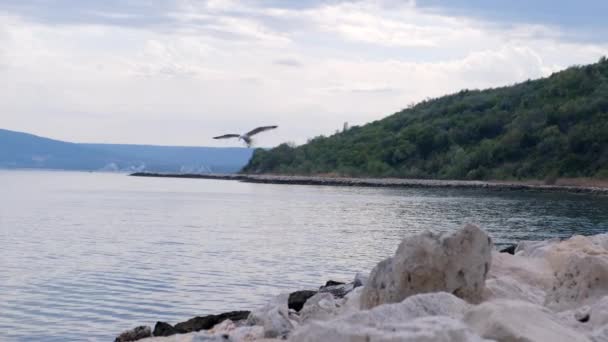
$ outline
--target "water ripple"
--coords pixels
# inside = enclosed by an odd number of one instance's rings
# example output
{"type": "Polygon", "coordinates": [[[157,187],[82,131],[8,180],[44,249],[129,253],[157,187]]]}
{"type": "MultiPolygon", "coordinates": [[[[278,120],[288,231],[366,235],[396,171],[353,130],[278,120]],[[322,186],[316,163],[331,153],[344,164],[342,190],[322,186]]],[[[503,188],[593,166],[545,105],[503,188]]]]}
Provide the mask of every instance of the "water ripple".
{"type": "Polygon", "coordinates": [[[177,322],[194,316],[255,307],[271,295],[290,290],[316,287],[327,279],[348,280],[357,272],[371,269],[376,262],[391,254],[404,236],[423,230],[448,231],[468,222],[477,223],[489,231],[498,245],[525,239],[538,239],[604,232],[608,229],[608,199],[575,195],[430,189],[383,189],[272,185],[200,180],[135,178],[112,174],[49,172],[0,172],[0,245],[3,251],[0,261],[0,341],[108,341],[122,330],[141,324],[153,324],[158,320],[177,322]]]}

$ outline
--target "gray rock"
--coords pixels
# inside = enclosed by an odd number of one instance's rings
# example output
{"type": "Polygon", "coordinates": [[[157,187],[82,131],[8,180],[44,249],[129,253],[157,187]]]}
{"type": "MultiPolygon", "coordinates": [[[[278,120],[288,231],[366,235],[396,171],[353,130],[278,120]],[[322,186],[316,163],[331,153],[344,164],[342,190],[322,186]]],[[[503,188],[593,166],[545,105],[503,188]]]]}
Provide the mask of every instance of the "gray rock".
{"type": "Polygon", "coordinates": [[[153,332],[153,336],[170,336],[179,333],[179,331],[172,326],[172,325],[165,322],[162,322],[158,321],[155,326],[153,332]]]}
{"type": "Polygon", "coordinates": [[[464,322],[468,324],[476,333],[485,338],[507,342],[514,341],[528,341],[533,342],[537,341],[566,342],[588,342],[589,340],[584,334],[580,333],[569,327],[565,326],[546,308],[525,302],[506,300],[496,300],[498,301],[486,302],[474,307],[465,314],[464,322]]]}
{"type": "Polygon", "coordinates": [[[199,316],[193,318],[187,321],[176,324],[174,328],[180,333],[196,332],[197,331],[210,329],[216,325],[228,319],[234,321],[238,321],[242,320],[247,319],[250,313],[249,311],[234,311],[230,312],[224,313],[217,315],[210,315],[201,317],[199,316]]]}
{"type": "Polygon", "coordinates": [[[334,297],[339,298],[344,298],[345,296],[356,288],[364,285],[367,280],[367,277],[358,273],[357,273],[354,278],[353,282],[347,283],[338,282],[329,280],[325,285],[320,287],[319,293],[331,293],[334,297]]]}
{"type": "Polygon", "coordinates": [[[336,285],[330,286],[323,286],[319,289],[319,293],[329,293],[333,295],[334,297],[338,298],[342,298],[356,287],[354,283],[349,283],[347,284],[336,285]]]}
{"type": "Polygon", "coordinates": [[[115,342],[126,342],[135,341],[152,336],[150,327],[146,326],[139,326],[133,329],[125,331],[115,338],[115,342]]]}
{"type": "Polygon", "coordinates": [[[342,285],[346,283],[344,282],[329,280],[329,282],[328,280],[324,286],[326,286],[324,287],[331,286],[342,285]]]}
{"type": "Polygon", "coordinates": [[[305,303],[310,297],[314,296],[317,292],[318,291],[301,290],[303,291],[297,291],[290,294],[288,300],[288,308],[291,309],[296,310],[294,311],[298,312],[301,310],[305,303]]]}
{"type": "Polygon", "coordinates": [[[502,253],[507,253],[513,255],[514,255],[517,247],[517,245],[513,244],[512,244],[508,246],[504,248],[503,248],[498,252],[502,253]]]}

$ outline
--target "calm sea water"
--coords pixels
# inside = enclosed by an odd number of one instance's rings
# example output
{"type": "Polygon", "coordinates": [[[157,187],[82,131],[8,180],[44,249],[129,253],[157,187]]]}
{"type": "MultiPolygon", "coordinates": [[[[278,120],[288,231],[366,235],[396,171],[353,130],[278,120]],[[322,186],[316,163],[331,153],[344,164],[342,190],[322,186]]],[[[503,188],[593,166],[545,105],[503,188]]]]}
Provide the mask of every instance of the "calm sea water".
{"type": "Polygon", "coordinates": [[[253,184],[225,181],[130,177],[121,174],[20,171],[0,171],[0,340],[54,341],[111,340],[122,330],[141,324],[152,325],[158,320],[174,323],[199,315],[256,307],[270,295],[292,290],[316,287],[328,279],[349,280],[359,271],[369,271],[377,262],[393,253],[401,238],[422,230],[448,231],[469,222],[478,224],[487,230],[498,244],[525,239],[543,239],[581,234],[608,232],[608,198],[578,195],[450,190],[352,188],[253,184]]]}

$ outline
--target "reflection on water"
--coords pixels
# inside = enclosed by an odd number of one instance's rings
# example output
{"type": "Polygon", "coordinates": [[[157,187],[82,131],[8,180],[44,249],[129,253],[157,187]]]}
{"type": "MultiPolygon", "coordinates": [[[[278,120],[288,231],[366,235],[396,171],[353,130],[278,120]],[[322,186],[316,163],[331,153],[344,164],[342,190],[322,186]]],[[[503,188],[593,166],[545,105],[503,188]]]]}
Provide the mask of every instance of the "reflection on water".
{"type": "Polygon", "coordinates": [[[175,322],[199,315],[254,307],[271,294],[317,286],[328,279],[350,280],[357,271],[370,270],[376,262],[393,253],[400,239],[409,234],[426,229],[446,231],[471,221],[488,230],[498,244],[525,239],[543,239],[608,231],[608,198],[580,195],[504,192],[472,190],[352,188],[254,184],[208,180],[138,178],[114,174],[53,172],[0,172],[0,327],[0,340],[30,340],[61,341],[91,339],[110,340],[121,330],[140,324],[153,325],[156,320],[175,322]]]}

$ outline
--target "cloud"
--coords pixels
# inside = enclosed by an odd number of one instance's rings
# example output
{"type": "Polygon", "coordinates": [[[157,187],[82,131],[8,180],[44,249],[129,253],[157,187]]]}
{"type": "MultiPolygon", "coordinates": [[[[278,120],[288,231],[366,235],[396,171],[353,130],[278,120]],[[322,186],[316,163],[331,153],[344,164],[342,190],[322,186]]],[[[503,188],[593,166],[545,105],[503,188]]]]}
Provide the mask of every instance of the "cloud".
{"type": "Polygon", "coordinates": [[[343,83],[330,86],[321,89],[329,93],[334,93],[375,94],[385,94],[392,93],[401,91],[397,88],[394,88],[386,84],[369,82],[370,83],[360,82],[355,84],[347,83],[343,83]]]}
{"type": "Polygon", "coordinates": [[[92,11],[88,11],[89,14],[102,18],[109,19],[127,20],[131,20],[142,17],[139,15],[130,13],[112,12],[98,11],[94,10],[92,11]]]}
{"type": "Polygon", "coordinates": [[[607,42],[606,34],[607,29],[604,12],[608,11],[608,3],[603,0],[586,0],[583,4],[570,1],[539,0],[533,1],[507,0],[481,1],[473,0],[421,0],[416,3],[419,9],[445,15],[472,18],[476,20],[503,26],[508,25],[538,25],[546,27],[558,27],[564,32],[564,38],[574,41],[579,41],[583,40],[599,42],[607,42]]]}
{"type": "Polygon", "coordinates": [[[266,146],[286,141],[304,142],[310,137],[333,132],[345,122],[363,124],[404,108],[407,104],[464,89],[495,87],[544,76],[573,64],[589,63],[608,53],[608,45],[596,42],[574,41],[559,28],[533,23],[492,24],[476,19],[419,9],[416,4],[382,0],[338,1],[308,1],[289,6],[284,2],[265,2],[242,0],[187,1],[134,1],[113,3],[114,7],[79,5],[69,10],[73,15],[52,20],[36,17],[40,9],[12,10],[0,16],[0,79],[9,80],[0,94],[1,126],[69,140],[190,145],[230,144],[209,139],[224,126],[243,132],[253,126],[274,123],[282,127],[259,142],[266,146]],[[138,16],[159,19],[138,23],[138,16]],[[87,11],[86,21],[74,14],[87,11]]]}
{"type": "Polygon", "coordinates": [[[410,4],[394,8],[388,13],[384,8],[373,2],[355,2],[324,6],[308,11],[311,18],[322,30],[338,34],[346,39],[377,45],[412,47],[431,47],[436,46],[443,40],[450,39],[456,34],[461,34],[453,30],[454,23],[440,16],[428,15],[422,15],[410,4]]]}
{"type": "Polygon", "coordinates": [[[302,63],[296,59],[294,58],[281,58],[283,59],[278,59],[273,62],[274,64],[283,66],[292,67],[301,67],[302,65],[302,63]]]}

